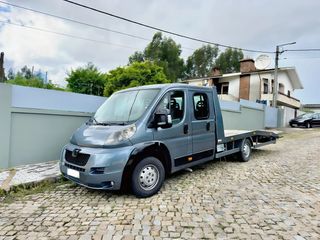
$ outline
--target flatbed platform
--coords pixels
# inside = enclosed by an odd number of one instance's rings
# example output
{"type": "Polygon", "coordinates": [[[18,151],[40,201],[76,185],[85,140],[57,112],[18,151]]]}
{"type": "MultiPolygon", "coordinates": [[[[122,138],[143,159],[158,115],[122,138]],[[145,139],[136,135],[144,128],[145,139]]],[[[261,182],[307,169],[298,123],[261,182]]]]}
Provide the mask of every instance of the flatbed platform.
{"type": "Polygon", "coordinates": [[[246,139],[250,139],[252,148],[257,148],[266,145],[270,144],[275,143],[277,138],[279,138],[279,133],[281,133],[280,131],[260,130],[224,130],[224,138],[222,139],[218,139],[219,146],[217,149],[216,157],[223,157],[240,151],[241,145],[243,140],[246,139]]]}
{"type": "MultiPolygon", "coordinates": [[[[253,130],[224,130],[225,137],[229,137],[237,135],[245,134],[246,133],[253,132],[253,130]]],[[[254,130],[257,131],[261,132],[262,131],[271,133],[280,134],[281,132],[282,131],[268,130],[254,130]]]]}
{"type": "Polygon", "coordinates": [[[278,130],[278,132],[266,130],[224,130],[225,139],[221,142],[225,142],[224,143],[240,139],[242,139],[250,137],[266,137],[277,138],[279,137],[278,133],[280,133],[278,130]]]}

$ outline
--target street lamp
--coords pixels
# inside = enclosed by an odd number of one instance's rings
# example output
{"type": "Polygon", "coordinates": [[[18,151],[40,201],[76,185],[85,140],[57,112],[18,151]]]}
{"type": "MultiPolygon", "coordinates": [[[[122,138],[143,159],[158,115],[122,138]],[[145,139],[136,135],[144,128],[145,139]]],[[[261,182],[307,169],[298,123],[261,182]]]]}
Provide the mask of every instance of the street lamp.
{"type": "Polygon", "coordinates": [[[285,50],[280,51],[279,49],[284,46],[296,44],[296,42],[291,42],[289,43],[281,44],[276,46],[276,51],[275,64],[274,77],[274,81],[273,98],[273,107],[277,107],[278,89],[278,65],[279,55],[283,53],[284,51],[285,50]]]}

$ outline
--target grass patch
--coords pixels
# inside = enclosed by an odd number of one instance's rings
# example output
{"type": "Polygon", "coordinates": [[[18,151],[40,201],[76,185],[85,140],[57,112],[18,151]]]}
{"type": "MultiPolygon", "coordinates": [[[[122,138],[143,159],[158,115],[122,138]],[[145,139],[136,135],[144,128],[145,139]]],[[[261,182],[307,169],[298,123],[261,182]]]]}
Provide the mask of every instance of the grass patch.
{"type": "Polygon", "coordinates": [[[56,179],[52,179],[34,183],[21,185],[12,187],[9,191],[5,191],[1,189],[0,190],[0,203],[11,203],[24,197],[29,195],[41,193],[48,191],[51,191],[62,185],[67,185],[68,188],[76,186],[68,180],[62,177],[60,177],[56,179]]]}

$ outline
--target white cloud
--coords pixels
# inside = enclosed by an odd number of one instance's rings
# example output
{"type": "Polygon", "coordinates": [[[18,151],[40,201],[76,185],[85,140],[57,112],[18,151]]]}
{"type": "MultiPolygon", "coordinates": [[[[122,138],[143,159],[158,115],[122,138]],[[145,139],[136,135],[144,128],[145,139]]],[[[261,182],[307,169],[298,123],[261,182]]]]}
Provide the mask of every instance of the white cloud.
{"type": "MultiPolygon", "coordinates": [[[[297,41],[297,45],[290,48],[304,48],[319,47],[320,37],[320,19],[318,15],[320,8],[320,2],[316,0],[311,0],[307,2],[285,0],[281,1],[273,0],[263,0],[259,1],[249,0],[236,1],[232,0],[219,1],[215,0],[200,1],[194,0],[187,1],[179,0],[174,1],[170,0],[154,1],[147,0],[133,1],[127,0],[119,1],[115,0],[107,1],[99,0],[95,1],[83,0],[78,2],[155,26],[177,32],[207,40],[252,49],[275,50],[276,45],[285,42],[297,41]]],[[[5,25],[0,27],[0,50],[5,52],[6,62],[6,68],[13,67],[19,70],[23,65],[34,66],[48,72],[49,78],[60,84],[65,84],[64,80],[67,70],[92,62],[102,70],[107,71],[118,66],[127,64],[128,58],[136,49],[143,49],[148,42],[100,30],[11,7],[11,12],[1,11],[1,19],[9,19],[13,22],[22,22],[27,25],[117,44],[129,46],[134,49],[124,48],[61,36],[49,33],[45,33],[16,26],[5,25]]],[[[30,0],[28,1],[9,1],[15,4],[113,29],[151,39],[154,31],[68,4],[62,1],[52,1],[30,0]]],[[[318,75],[317,67],[320,63],[320,59],[315,58],[304,60],[313,63],[307,68],[304,61],[294,59],[306,55],[286,53],[281,56],[289,58],[281,62],[282,66],[295,65],[306,90],[295,93],[306,102],[320,102],[320,96],[314,93],[315,85],[320,90],[319,84],[314,76],[318,75]]],[[[184,47],[197,48],[203,44],[176,37],[172,37],[184,47]]],[[[184,49],[182,56],[185,58],[193,52],[184,49]]],[[[244,53],[255,58],[257,54],[244,53]]]]}

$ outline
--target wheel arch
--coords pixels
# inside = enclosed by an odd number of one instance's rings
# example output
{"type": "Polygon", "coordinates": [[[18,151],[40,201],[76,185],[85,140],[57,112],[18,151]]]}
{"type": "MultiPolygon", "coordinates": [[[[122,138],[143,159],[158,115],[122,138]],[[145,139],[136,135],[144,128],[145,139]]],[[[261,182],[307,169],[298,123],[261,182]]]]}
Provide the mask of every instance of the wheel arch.
{"type": "Polygon", "coordinates": [[[134,150],[131,153],[128,160],[123,172],[122,177],[121,185],[123,186],[127,186],[130,184],[124,184],[130,182],[130,178],[133,170],[136,165],[143,159],[146,157],[152,156],[155,157],[160,160],[164,167],[166,176],[170,174],[172,170],[171,157],[168,149],[164,143],[160,142],[147,142],[149,143],[145,143],[135,146],[134,150]]]}

